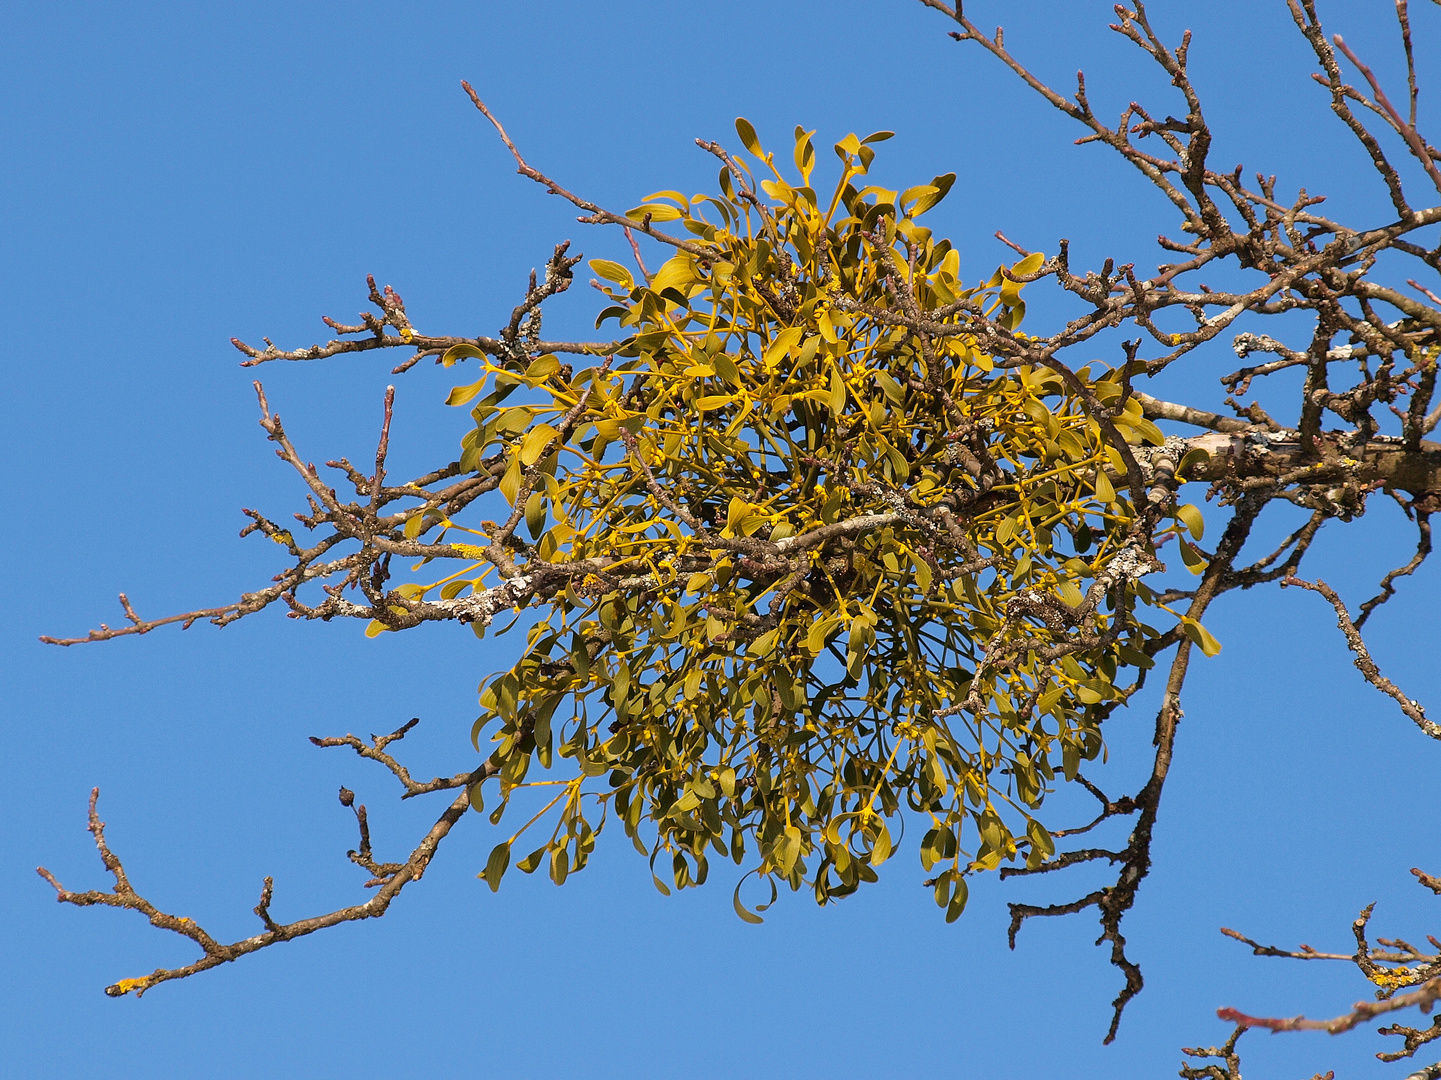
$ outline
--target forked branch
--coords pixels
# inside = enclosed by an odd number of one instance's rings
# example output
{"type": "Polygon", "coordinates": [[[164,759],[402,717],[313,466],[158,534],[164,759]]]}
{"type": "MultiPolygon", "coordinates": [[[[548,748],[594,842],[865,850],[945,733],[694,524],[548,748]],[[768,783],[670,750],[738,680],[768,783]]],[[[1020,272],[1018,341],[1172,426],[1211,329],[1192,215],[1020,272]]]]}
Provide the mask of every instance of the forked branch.
{"type": "MultiPolygon", "coordinates": [[[[1425,953],[1404,939],[1375,938],[1380,950],[1371,944],[1366,933],[1374,905],[1365,908],[1351,926],[1357,949],[1351,954],[1324,953],[1304,944],[1294,951],[1261,944],[1236,931],[1224,928],[1222,934],[1251,946],[1255,955],[1305,960],[1350,960],[1370,983],[1380,988],[1374,1001],[1357,1002],[1350,1012],[1325,1020],[1314,1020],[1301,1016],[1285,1018],[1251,1016],[1233,1008],[1219,1009],[1218,1018],[1238,1026],[1228,1045],[1233,1048],[1236,1038],[1248,1028],[1262,1028],[1274,1032],[1311,1030],[1337,1034],[1348,1031],[1381,1015],[1414,1007],[1428,1014],[1441,996],[1441,942],[1434,936],[1428,938],[1437,953],[1425,953]]],[[[1403,1037],[1403,1048],[1397,1051],[1377,1053],[1379,1060],[1392,1062],[1413,1056],[1417,1049],[1441,1037],[1441,1018],[1425,1029],[1398,1024],[1378,1029],[1380,1034],[1403,1037]]],[[[1414,1073],[1408,1080],[1432,1080],[1441,1075],[1441,1062],[1414,1073]]],[[[1441,883],[1416,868],[1411,872],[1424,885],[1441,895],[1441,883]]],[[[1188,1050],[1188,1054],[1217,1057],[1217,1052],[1188,1050]]],[[[1182,1075],[1218,1075],[1200,1070],[1182,1075]]]]}
{"type": "Polygon", "coordinates": [[[1332,606],[1337,615],[1337,621],[1350,649],[1355,655],[1354,663],[1365,679],[1383,693],[1393,698],[1407,717],[1413,720],[1423,732],[1433,738],[1441,739],[1441,726],[1428,719],[1423,706],[1409,697],[1381,673],[1371,656],[1355,624],[1350,617],[1345,604],[1334,590],[1323,581],[1309,582],[1291,575],[1283,581],[1283,585],[1296,586],[1321,594],[1332,606]]]}
{"type": "MultiPolygon", "coordinates": [[[[370,748],[357,748],[360,753],[386,764],[406,784],[407,796],[444,788],[461,789],[402,864],[375,864],[369,853],[369,836],[362,806],[356,811],[362,830],[361,851],[349,853],[353,860],[377,876],[368,884],[379,888],[368,901],[289,923],[279,923],[272,917],[273,879],[266,877],[255,913],[265,927],[262,933],[231,943],[221,943],[191,918],[162,911],[133,887],[119,857],[109,847],[97,808],[99,787],[92,789],[88,810],[88,826],[106,870],[115,878],[111,891],[90,890],[77,893],[67,889],[43,866],[36,870],[56,891],[58,902],[84,906],[100,905],[137,911],[148,918],[152,925],[192,940],[203,952],[195,962],[173,969],[159,968],[147,975],[121,980],[105,988],[108,996],[117,997],[133,992],[139,996],[162,982],[184,978],[237,959],[253,952],[346,922],[381,917],[408,883],[422,879],[440,844],[471,805],[472,788],[500,771],[489,760],[473,771],[446,781],[436,780],[424,785],[415,784],[383,749],[415,725],[413,721],[395,733],[375,740],[370,748]]],[[[353,745],[360,742],[349,735],[343,739],[313,740],[319,745],[353,745]]],[[[342,788],[342,803],[348,805],[344,792],[342,788]]]]}

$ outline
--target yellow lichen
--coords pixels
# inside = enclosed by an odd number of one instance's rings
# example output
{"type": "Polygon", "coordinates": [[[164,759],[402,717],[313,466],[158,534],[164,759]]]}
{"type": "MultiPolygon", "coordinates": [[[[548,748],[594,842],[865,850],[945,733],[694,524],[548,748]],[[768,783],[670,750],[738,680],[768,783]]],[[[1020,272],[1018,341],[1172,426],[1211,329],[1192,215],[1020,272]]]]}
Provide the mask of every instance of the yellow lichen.
{"type": "Polygon", "coordinates": [[[1380,969],[1368,974],[1368,979],[1376,985],[1386,988],[1395,988],[1413,984],[1416,980],[1419,973],[1405,967],[1392,970],[1380,969]]]}

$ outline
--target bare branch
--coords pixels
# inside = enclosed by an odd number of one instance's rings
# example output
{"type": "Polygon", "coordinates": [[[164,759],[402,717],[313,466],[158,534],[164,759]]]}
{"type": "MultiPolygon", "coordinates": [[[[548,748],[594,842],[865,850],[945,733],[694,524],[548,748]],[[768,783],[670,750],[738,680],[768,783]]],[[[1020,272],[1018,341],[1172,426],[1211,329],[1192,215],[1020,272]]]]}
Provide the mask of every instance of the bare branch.
{"type": "Polygon", "coordinates": [[[1414,875],[1423,886],[1433,891],[1436,895],[1441,896],[1441,878],[1436,877],[1426,873],[1417,868],[1413,868],[1410,872],[1414,875]]]}
{"type": "Polygon", "coordinates": [[[1337,1034],[1347,1031],[1380,1015],[1416,1006],[1426,1009],[1441,998],[1441,976],[1429,980],[1414,991],[1406,994],[1399,994],[1383,1001],[1365,1001],[1356,1003],[1351,1012],[1328,1020],[1311,1020],[1301,1016],[1286,1019],[1252,1017],[1233,1008],[1218,1009],[1217,1016],[1224,1021],[1247,1027],[1263,1028],[1273,1031],[1317,1030],[1337,1034]]]}
{"type": "Polygon", "coordinates": [[[270,914],[274,881],[266,878],[256,913],[266,927],[263,933],[228,944],[220,943],[193,920],[161,911],[132,887],[120,860],[110,849],[104,837],[105,824],[97,816],[98,787],[92,790],[89,805],[89,826],[105,867],[116,880],[112,891],[73,892],[64,888],[49,871],[42,867],[36,872],[56,889],[57,901],[82,906],[102,905],[133,910],[145,915],[154,926],[188,938],[201,948],[202,958],[176,969],[157,969],[148,975],[120,980],[106,988],[108,996],[119,997],[134,991],[138,997],[160,983],[193,975],[267,947],[346,922],[382,916],[406,885],[423,877],[439,845],[470,805],[472,787],[500,770],[488,762],[470,774],[460,793],[410,853],[367,902],[286,924],[276,923],[270,914]]]}
{"type": "MultiPolygon", "coordinates": [[[[1184,1048],[1182,1052],[1191,1057],[1220,1059],[1223,1065],[1211,1065],[1198,1068],[1183,1064],[1179,1074],[1185,1080],[1241,1080],[1240,1061],[1235,1048],[1238,1041],[1247,1029],[1243,1026],[1237,1026],[1222,1047],[1184,1048]]],[[[1312,1080],[1334,1080],[1329,1072],[1325,1077],[1315,1076],[1312,1080]]]]}
{"type": "Polygon", "coordinates": [[[1160,400],[1135,390],[1132,395],[1141,403],[1147,419],[1163,419],[1228,433],[1243,433],[1255,430],[1257,425],[1182,405],[1160,400]]]}
{"type": "Polygon", "coordinates": [[[1414,69],[1411,62],[1408,27],[1406,48],[1412,96],[1412,121],[1408,122],[1402,118],[1385,94],[1370,68],[1361,62],[1339,34],[1333,36],[1333,42],[1362,74],[1370,85],[1377,102],[1394,121],[1412,153],[1423,166],[1436,188],[1441,193],[1441,173],[1414,126],[1415,92],[1414,69]]]}
{"type": "Polygon", "coordinates": [[[590,215],[579,219],[585,223],[602,223],[618,225],[628,229],[637,229],[652,238],[693,255],[708,262],[715,257],[715,251],[654,229],[648,216],[638,220],[611,212],[569,191],[527,163],[499,121],[484,104],[466,80],[460,84],[475,106],[495,127],[501,139],[518,164],[517,171],[545,187],[550,193],[559,195],[590,215]]]}
{"type": "Polygon", "coordinates": [[[1391,598],[1396,593],[1392,583],[1398,578],[1412,574],[1432,552],[1431,531],[1428,512],[1417,510],[1416,516],[1419,535],[1416,553],[1407,563],[1387,573],[1380,583],[1381,592],[1361,605],[1359,617],[1355,620],[1355,626],[1358,632],[1376,608],[1391,598]]]}
{"type": "Polygon", "coordinates": [[[1252,947],[1253,954],[1259,956],[1279,957],[1306,960],[1337,960],[1350,961],[1354,960],[1354,954],[1321,953],[1304,944],[1297,951],[1284,950],[1273,946],[1263,945],[1231,929],[1222,927],[1220,931],[1223,935],[1242,942],[1252,947]]]}
{"type": "Polygon", "coordinates": [[[1342,600],[1327,584],[1319,580],[1313,583],[1291,576],[1282,581],[1284,585],[1294,585],[1320,594],[1331,604],[1337,615],[1339,627],[1346,638],[1349,647],[1355,655],[1354,663],[1365,679],[1382,692],[1395,699],[1405,715],[1412,719],[1423,732],[1433,738],[1441,739],[1441,726],[1427,719],[1424,709],[1419,703],[1409,698],[1398,688],[1382,675],[1370,655],[1342,600]]]}
{"type": "MultiPolygon", "coordinates": [[[[1151,865],[1150,844],[1174,750],[1176,734],[1181,719],[1180,698],[1191,655],[1191,639],[1180,637],[1156,724],[1156,753],[1150,778],[1133,801],[1141,811],[1124,854],[1124,863],[1115,886],[1092,893],[1074,902],[1041,908],[1010,904],[1012,918],[1009,940],[1014,948],[1015,935],[1026,918],[1076,913],[1092,905],[1100,908],[1103,933],[1099,940],[1112,943],[1111,963],[1123,972],[1127,981],[1115,1000],[1112,1022],[1104,1042],[1109,1044],[1116,1036],[1124,1009],[1145,984],[1140,969],[1125,953],[1126,940],[1120,929],[1125,914],[1134,904],[1139,883],[1147,876],[1151,865]]],[[[1226,579],[1264,502],[1249,495],[1241,500],[1187,610],[1187,618],[1199,621],[1213,599],[1227,588],[1226,579]]],[[[1073,861],[1090,861],[1095,855],[1073,861]]]]}
{"type": "Polygon", "coordinates": [[[351,734],[338,737],[309,737],[312,744],[322,747],[351,746],[360,756],[382,763],[396,776],[406,790],[401,799],[407,799],[434,791],[459,787],[471,782],[472,773],[460,773],[448,778],[438,777],[426,782],[418,782],[413,779],[407,768],[385,751],[387,745],[402,738],[419,723],[419,718],[413,718],[388,736],[371,736],[372,743],[368,745],[362,740],[351,734]]]}

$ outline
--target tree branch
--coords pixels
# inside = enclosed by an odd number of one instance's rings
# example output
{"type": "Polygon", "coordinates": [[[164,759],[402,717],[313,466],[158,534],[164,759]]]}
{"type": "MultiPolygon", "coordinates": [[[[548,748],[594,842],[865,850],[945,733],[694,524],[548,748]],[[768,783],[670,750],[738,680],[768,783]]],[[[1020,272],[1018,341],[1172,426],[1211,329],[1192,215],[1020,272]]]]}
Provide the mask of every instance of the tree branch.
{"type": "Polygon", "coordinates": [[[1365,679],[1383,693],[1396,700],[1404,714],[1415,722],[1423,732],[1433,738],[1441,739],[1441,726],[1427,719],[1424,708],[1417,702],[1409,698],[1389,680],[1384,677],[1372,659],[1356,626],[1350,618],[1345,605],[1336,592],[1323,581],[1310,582],[1291,576],[1283,580],[1283,585],[1296,586],[1321,594],[1332,606],[1337,615],[1338,625],[1355,657],[1354,663],[1365,679]]]}
{"type": "MultiPolygon", "coordinates": [[[[93,835],[103,863],[116,881],[112,891],[73,892],[64,888],[48,870],[40,866],[36,872],[56,890],[58,902],[83,906],[101,905],[137,911],[147,917],[152,925],[187,938],[200,947],[203,955],[195,962],[173,969],[158,968],[148,975],[120,980],[106,988],[106,994],[116,998],[135,991],[137,997],[163,982],[184,978],[235,960],[247,954],[346,922],[381,917],[406,885],[423,877],[439,846],[470,805],[472,788],[500,770],[489,761],[458,779],[461,790],[412,851],[405,863],[380,866],[391,872],[368,901],[286,924],[277,923],[270,914],[273,891],[273,879],[266,877],[256,913],[265,927],[264,932],[229,944],[219,942],[192,919],[163,912],[133,888],[119,858],[109,848],[97,810],[99,788],[91,790],[87,827],[93,835]]],[[[413,723],[377,742],[369,756],[382,761],[384,743],[400,737],[413,723]]],[[[421,793],[416,786],[403,777],[408,795],[421,793]]],[[[335,740],[321,745],[337,745],[345,740],[335,740]]]]}
{"type": "Polygon", "coordinates": [[[1441,975],[1428,981],[1410,993],[1396,995],[1384,1001],[1365,1001],[1356,1003],[1351,1012],[1328,1020],[1313,1020],[1300,1016],[1289,1018],[1265,1018],[1250,1016],[1232,1008],[1217,1009],[1217,1016],[1224,1021],[1250,1028],[1264,1028],[1274,1032],[1306,1030],[1324,1031],[1333,1035],[1348,1031],[1380,1015],[1416,1006],[1426,1009],[1441,998],[1441,975]]]}

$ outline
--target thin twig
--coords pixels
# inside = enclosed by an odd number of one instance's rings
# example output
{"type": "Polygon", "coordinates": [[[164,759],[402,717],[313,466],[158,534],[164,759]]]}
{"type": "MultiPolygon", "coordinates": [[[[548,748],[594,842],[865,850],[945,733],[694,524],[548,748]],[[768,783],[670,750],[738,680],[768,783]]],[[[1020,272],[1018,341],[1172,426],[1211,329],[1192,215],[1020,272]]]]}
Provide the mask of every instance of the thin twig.
{"type": "Polygon", "coordinates": [[[1248,1027],[1263,1028],[1275,1032],[1305,1030],[1314,1030],[1337,1034],[1347,1031],[1380,1015],[1416,1006],[1426,1009],[1441,998],[1441,975],[1428,981],[1410,993],[1396,995],[1383,1001],[1365,1001],[1356,1003],[1351,1012],[1328,1020],[1311,1020],[1301,1016],[1290,1018],[1265,1018],[1250,1016],[1232,1008],[1217,1009],[1217,1016],[1224,1021],[1248,1027]]]}
{"type": "Polygon", "coordinates": [[[639,230],[652,238],[708,261],[715,257],[714,251],[680,238],[671,236],[653,228],[648,215],[640,220],[613,213],[571,192],[527,163],[499,121],[481,100],[476,92],[466,80],[460,84],[475,106],[495,127],[502,141],[514,158],[518,166],[518,172],[542,185],[551,193],[561,196],[591,216],[579,220],[588,223],[606,223],[639,230]]]}
{"type": "MultiPolygon", "coordinates": [[[[1414,125],[1406,122],[1388,99],[1370,68],[1361,61],[1344,41],[1340,34],[1333,35],[1332,41],[1361,73],[1370,85],[1377,102],[1393,119],[1412,153],[1422,165],[1435,186],[1441,193],[1441,173],[1414,125]]],[[[1414,92],[1414,72],[1411,84],[1414,92]]],[[[1410,59],[1410,51],[1408,46],[1408,66],[1410,59]]],[[[1412,105],[1414,117],[1414,95],[1412,105]]]]}
{"type": "Polygon", "coordinates": [[[1338,625],[1355,657],[1354,663],[1365,679],[1382,692],[1395,699],[1405,715],[1412,719],[1423,732],[1433,738],[1441,739],[1441,726],[1427,719],[1424,709],[1419,703],[1409,698],[1396,686],[1382,675],[1370,655],[1342,600],[1332,588],[1322,581],[1309,582],[1291,575],[1283,581],[1284,585],[1301,587],[1307,590],[1319,593],[1331,604],[1337,615],[1338,625]]]}

